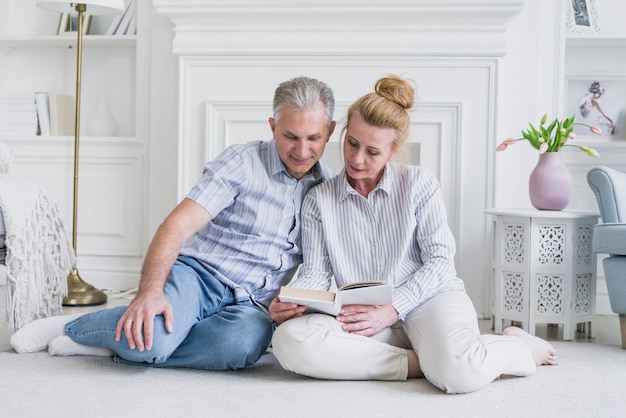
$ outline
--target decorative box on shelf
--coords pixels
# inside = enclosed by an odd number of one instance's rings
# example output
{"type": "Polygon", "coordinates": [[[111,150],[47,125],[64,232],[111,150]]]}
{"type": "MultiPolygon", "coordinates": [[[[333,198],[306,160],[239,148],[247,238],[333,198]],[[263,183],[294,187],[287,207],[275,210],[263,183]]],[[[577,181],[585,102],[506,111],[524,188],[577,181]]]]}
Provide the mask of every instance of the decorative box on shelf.
{"type": "Polygon", "coordinates": [[[493,217],[494,227],[493,245],[492,284],[494,290],[493,315],[495,332],[501,334],[504,320],[520,322],[523,329],[534,335],[536,324],[562,324],[564,340],[573,340],[578,327],[589,335],[594,337],[593,322],[595,311],[596,285],[596,259],[591,248],[593,228],[598,221],[598,213],[586,211],[549,211],[525,209],[496,209],[485,210],[493,217]]]}

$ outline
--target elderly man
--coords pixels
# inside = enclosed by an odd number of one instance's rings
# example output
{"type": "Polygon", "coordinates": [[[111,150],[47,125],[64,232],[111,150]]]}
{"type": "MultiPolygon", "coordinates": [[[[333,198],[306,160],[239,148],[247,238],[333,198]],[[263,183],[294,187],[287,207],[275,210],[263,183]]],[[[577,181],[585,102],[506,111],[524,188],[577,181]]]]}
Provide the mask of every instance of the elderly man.
{"type": "Polygon", "coordinates": [[[300,208],[305,194],[311,188],[334,174],[318,161],[335,127],[333,93],[325,83],[305,77],[298,77],[280,84],[276,90],[273,102],[273,117],[268,118],[274,140],[248,145],[236,145],[227,149],[216,159],[206,164],[202,178],[158,228],[146,255],[137,294],[128,307],[116,307],[78,316],[51,317],[29,323],[11,337],[11,344],[19,354],[47,349],[52,355],[114,355],[114,361],[130,364],[164,367],[173,366],[212,370],[238,369],[255,363],[269,346],[273,331],[273,322],[267,308],[281,286],[290,280],[302,260],[300,244],[300,208]]]}

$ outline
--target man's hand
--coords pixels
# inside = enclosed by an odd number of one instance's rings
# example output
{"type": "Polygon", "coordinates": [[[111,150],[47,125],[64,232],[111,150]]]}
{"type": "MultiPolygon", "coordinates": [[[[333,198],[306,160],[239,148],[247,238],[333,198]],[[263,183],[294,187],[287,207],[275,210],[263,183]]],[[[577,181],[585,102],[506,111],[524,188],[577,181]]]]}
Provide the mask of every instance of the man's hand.
{"type": "Polygon", "coordinates": [[[162,291],[154,291],[150,292],[139,293],[131,302],[127,309],[121,317],[117,324],[115,338],[118,343],[121,339],[122,330],[129,344],[129,349],[136,349],[141,352],[152,349],[154,330],[154,317],[160,314],[163,314],[167,331],[172,333],[174,320],[173,310],[171,305],[164,296],[162,291]]]}
{"type": "Polygon", "coordinates": [[[130,349],[136,349],[141,352],[152,349],[154,330],[154,317],[163,314],[166,330],[171,333],[173,329],[174,319],[173,308],[164,296],[163,290],[168,276],[184,242],[194,233],[212,220],[211,215],[201,206],[192,200],[184,198],[159,227],[148,249],[142,268],[142,275],[139,285],[139,291],[117,323],[115,339],[119,343],[123,331],[130,349]]]}
{"type": "Polygon", "coordinates": [[[386,328],[391,326],[397,321],[399,317],[398,313],[390,303],[386,305],[354,305],[344,306],[336,319],[343,324],[342,329],[350,333],[366,336],[371,336],[380,332],[386,328]]]}
{"type": "Polygon", "coordinates": [[[292,318],[296,317],[300,317],[307,307],[304,305],[297,305],[296,303],[286,302],[281,302],[278,296],[273,299],[268,309],[272,319],[275,323],[280,324],[292,318]]]}

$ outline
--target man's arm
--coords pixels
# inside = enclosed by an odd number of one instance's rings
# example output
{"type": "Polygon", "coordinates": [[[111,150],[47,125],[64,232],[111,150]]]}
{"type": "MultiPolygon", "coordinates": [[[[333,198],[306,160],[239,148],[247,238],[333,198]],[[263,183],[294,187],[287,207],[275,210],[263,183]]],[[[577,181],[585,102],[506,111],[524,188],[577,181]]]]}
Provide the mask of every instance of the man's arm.
{"type": "Polygon", "coordinates": [[[170,214],[158,228],[147,252],[142,269],[141,278],[136,296],[118,322],[116,330],[116,341],[120,341],[122,330],[128,341],[129,347],[141,351],[150,350],[152,346],[154,319],[156,315],[163,314],[166,328],[170,333],[173,329],[174,318],[172,308],[169,302],[165,299],[163,291],[166,280],[184,242],[194,233],[211,221],[212,217],[205,209],[190,199],[184,199],[170,214]]]}

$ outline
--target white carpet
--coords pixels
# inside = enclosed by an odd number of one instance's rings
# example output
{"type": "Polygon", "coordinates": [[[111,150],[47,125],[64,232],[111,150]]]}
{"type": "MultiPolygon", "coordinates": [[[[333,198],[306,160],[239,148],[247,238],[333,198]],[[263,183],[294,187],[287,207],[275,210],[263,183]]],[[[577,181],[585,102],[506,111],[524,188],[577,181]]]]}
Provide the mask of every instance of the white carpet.
{"type": "Polygon", "coordinates": [[[552,342],[559,353],[560,365],[552,367],[540,367],[536,375],[524,378],[506,378],[496,381],[479,391],[463,395],[445,395],[422,378],[404,382],[362,382],[320,381],[302,377],[283,371],[269,352],[254,367],[236,372],[209,372],[181,369],[155,369],[116,364],[109,358],[81,357],[50,357],[47,352],[18,355],[9,346],[10,330],[0,328],[0,416],[13,417],[259,417],[440,417],[465,416],[478,417],[621,417],[626,416],[624,394],[626,390],[626,352],[619,345],[593,342],[552,342]]]}
{"type": "Polygon", "coordinates": [[[58,358],[49,356],[47,352],[19,355],[9,349],[0,352],[0,415],[8,417],[120,417],[139,416],[162,417],[243,417],[352,417],[469,416],[492,417],[564,416],[613,417],[624,416],[624,392],[626,388],[626,352],[617,347],[600,346],[592,343],[555,342],[561,363],[554,367],[541,367],[535,376],[524,378],[507,378],[494,382],[478,392],[462,395],[445,395],[422,379],[399,382],[357,382],[321,381],[300,377],[282,370],[269,352],[255,367],[235,372],[207,372],[179,369],[158,369],[134,367],[113,363],[109,358],[75,357],[58,358]]]}

